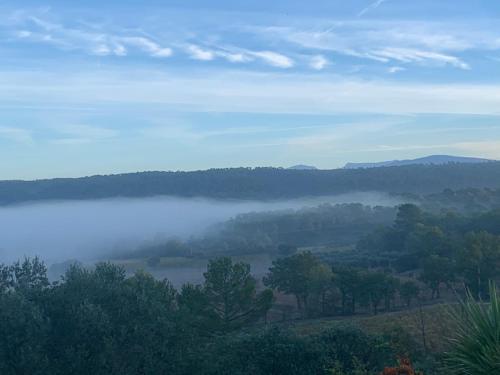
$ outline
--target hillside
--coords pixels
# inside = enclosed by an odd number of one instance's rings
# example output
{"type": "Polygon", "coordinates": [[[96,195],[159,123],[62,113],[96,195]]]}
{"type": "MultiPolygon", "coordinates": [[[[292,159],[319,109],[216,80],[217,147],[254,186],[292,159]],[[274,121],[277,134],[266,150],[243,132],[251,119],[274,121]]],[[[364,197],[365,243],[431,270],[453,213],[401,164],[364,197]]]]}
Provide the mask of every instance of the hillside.
{"type": "Polygon", "coordinates": [[[319,169],[314,166],[308,165],[298,164],[300,165],[295,165],[288,168],[288,169],[297,170],[314,170],[319,169]]]}
{"type": "Polygon", "coordinates": [[[81,200],[120,197],[144,197],[162,195],[238,199],[280,199],[338,194],[356,191],[375,191],[401,193],[430,193],[439,192],[445,189],[484,188],[500,188],[500,162],[434,165],[415,165],[361,169],[307,170],[296,170],[272,168],[248,168],[216,169],[188,172],[148,172],[76,178],[65,178],[29,181],[0,181],[0,204],[4,205],[29,201],[75,199],[81,200]]]}

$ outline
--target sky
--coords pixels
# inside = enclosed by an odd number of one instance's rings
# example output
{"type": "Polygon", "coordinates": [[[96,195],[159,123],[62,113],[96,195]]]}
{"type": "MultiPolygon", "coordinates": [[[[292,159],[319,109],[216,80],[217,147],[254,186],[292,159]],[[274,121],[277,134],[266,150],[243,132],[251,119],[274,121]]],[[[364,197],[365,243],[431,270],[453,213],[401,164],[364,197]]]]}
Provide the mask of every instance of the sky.
{"type": "Polygon", "coordinates": [[[326,169],[341,167],[346,163],[415,158],[432,154],[445,154],[500,158],[500,3],[496,0],[300,0],[143,0],[69,1],[0,0],[0,179],[31,179],[80,176],[152,170],[192,170],[229,167],[312,165],[326,169]]]}

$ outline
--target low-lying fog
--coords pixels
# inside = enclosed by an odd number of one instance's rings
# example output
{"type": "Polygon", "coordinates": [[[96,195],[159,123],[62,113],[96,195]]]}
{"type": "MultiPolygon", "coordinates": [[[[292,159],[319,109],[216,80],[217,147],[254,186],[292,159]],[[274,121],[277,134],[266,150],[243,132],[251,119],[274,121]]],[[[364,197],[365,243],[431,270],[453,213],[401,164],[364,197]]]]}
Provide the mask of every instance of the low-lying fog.
{"type": "Polygon", "coordinates": [[[88,201],[62,201],[35,203],[4,207],[0,207],[0,262],[9,262],[27,256],[38,255],[49,263],[73,259],[90,260],[105,256],[110,252],[122,248],[129,249],[148,241],[153,241],[175,236],[180,238],[200,234],[210,226],[241,213],[314,206],[324,203],[342,203],[357,202],[370,205],[393,205],[399,203],[387,195],[376,193],[354,193],[328,197],[320,197],[268,202],[254,201],[216,200],[197,198],[186,199],[182,198],[164,197],[132,199],[112,199],[88,201]]]}

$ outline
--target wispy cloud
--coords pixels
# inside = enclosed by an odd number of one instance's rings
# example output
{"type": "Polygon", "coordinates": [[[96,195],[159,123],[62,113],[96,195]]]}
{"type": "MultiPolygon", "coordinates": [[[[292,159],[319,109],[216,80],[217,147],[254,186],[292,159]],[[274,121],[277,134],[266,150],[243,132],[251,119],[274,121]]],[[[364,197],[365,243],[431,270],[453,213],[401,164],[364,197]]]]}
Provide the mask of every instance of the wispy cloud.
{"type": "Polygon", "coordinates": [[[378,8],[381,5],[387,1],[388,0],[376,0],[369,5],[363,9],[358,13],[358,17],[361,17],[367,13],[378,8]]]}
{"type": "MultiPolygon", "coordinates": [[[[293,26],[280,25],[256,26],[249,24],[230,29],[238,36],[234,37],[225,29],[210,30],[210,37],[200,38],[197,33],[181,29],[177,33],[167,32],[157,27],[154,32],[148,33],[141,28],[129,29],[109,24],[97,26],[83,22],[61,21],[49,11],[42,14],[21,13],[8,26],[8,34],[20,41],[50,44],[56,48],[67,51],[77,51],[98,56],[116,56],[121,57],[136,54],[165,59],[179,50],[181,56],[202,62],[219,59],[232,63],[249,63],[258,61],[277,68],[308,67],[315,70],[322,70],[327,66],[326,51],[350,58],[350,64],[358,65],[357,59],[369,60],[366,64],[374,62],[395,65],[416,65],[420,67],[452,67],[460,69],[471,69],[466,52],[479,50],[492,51],[500,50],[500,39],[497,33],[477,24],[434,22],[429,21],[383,20],[378,21],[363,19],[340,21],[322,21],[317,24],[306,20],[293,26]],[[253,41],[249,47],[247,37],[253,41]],[[255,41],[261,44],[258,49],[255,41]]],[[[380,6],[385,0],[378,0],[373,2],[360,13],[364,14],[380,6]]],[[[335,59],[328,53],[328,58],[335,59]]]]}
{"type": "MultiPolygon", "coordinates": [[[[213,138],[229,137],[255,135],[270,137],[277,137],[284,140],[283,134],[292,133],[322,133],[326,130],[330,130],[333,128],[341,129],[337,131],[337,136],[342,136],[343,132],[342,128],[353,127],[349,130],[354,132],[357,127],[357,123],[350,123],[348,124],[333,124],[315,125],[293,126],[286,126],[282,127],[261,125],[259,126],[242,126],[238,127],[232,126],[226,126],[215,128],[202,128],[187,126],[182,126],[174,124],[148,127],[141,130],[140,134],[147,137],[157,139],[167,139],[189,141],[201,141],[213,138]]],[[[377,126],[373,122],[370,127],[377,126]]]]}
{"type": "MultiPolygon", "coordinates": [[[[83,51],[89,54],[99,56],[114,56],[123,57],[138,51],[142,52],[151,57],[163,58],[171,56],[174,52],[173,48],[164,46],[165,42],[161,43],[155,37],[145,33],[138,35],[126,35],[132,32],[118,29],[113,31],[90,27],[83,23],[77,25],[67,26],[61,23],[47,20],[37,15],[24,14],[16,18],[14,36],[20,40],[32,42],[51,44],[55,47],[69,51],[83,51]]],[[[191,59],[201,61],[210,61],[220,58],[232,63],[247,63],[258,60],[268,65],[279,68],[292,68],[295,64],[294,60],[284,54],[269,50],[254,50],[239,46],[227,48],[215,45],[207,47],[196,43],[185,43],[180,36],[180,40],[170,40],[167,44],[175,45],[191,59]]],[[[320,61],[316,61],[315,66],[325,65],[320,61]]]]}
{"type": "Polygon", "coordinates": [[[384,49],[372,51],[371,55],[378,58],[402,62],[403,63],[412,63],[410,62],[433,64],[431,63],[446,65],[448,64],[461,69],[470,69],[469,65],[456,57],[440,53],[406,48],[384,48],[384,49]]]}
{"type": "Polygon", "coordinates": [[[146,52],[154,57],[168,57],[172,55],[172,49],[163,47],[149,39],[144,37],[116,37],[114,53],[117,55],[125,55],[126,51],[123,45],[124,44],[131,46],[134,46],[146,52]],[[116,42],[119,42],[118,45],[116,42]]]}
{"type": "Polygon", "coordinates": [[[294,66],[294,60],[282,54],[271,51],[248,51],[247,53],[252,56],[259,58],[267,64],[275,67],[282,68],[290,68],[294,66]]]}
{"type": "Polygon", "coordinates": [[[52,130],[58,135],[50,141],[53,143],[60,144],[80,144],[106,140],[116,138],[119,134],[119,132],[115,130],[96,126],[82,125],[67,124],[65,125],[53,126],[52,130]]]}
{"type": "Polygon", "coordinates": [[[193,45],[193,44],[186,47],[186,50],[192,59],[204,61],[210,61],[214,59],[215,57],[215,53],[211,50],[202,48],[196,45],[193,45]]]}
{"type": "Polygon", "coordinates": [[[212,55],[215,56],[221,57],[232,63],[247,63],[258,59],[268,65],[279,68],[290,68],[295,65],[295,61],[291,58],[281,53],[267,50],[261,51],[257,51],[232,47],[234,48],[217,48],[211,51],[212,55]]]}
{"type": "Polygon", "coordinates": [[[398,66],[393,66],[388,69],[388,72],[392,74],[397,73],[403,71],[407,70],[406,69],[402,67],[398,66]]]}
{"type": "Polygon", "coordinates": [[[45,20],[37,16],[30,15],[26,15],[18,18],[15,24],[22,28],[18,30],[13,35],[22,40],[50,44],[65,50],[81,50],[93,55],[104,56],[112,55],[119,56],[126,56],[131,48],[143,52],[152,57],[168,57],[172,55],[172,49],[168,47],[164,47],[151,39],[143,36],[120,35],[115,33],[107,32],[97,32],[91,29],[85,29],[73,27],[68,27],[60,23],[45,20]]]}
{"type": "Polygon", "coordinates": [[[234,47],[223,47],[213,46],[209,48],[193,44],[189,44],[185,48],[186,53],[194,60],[207,61],[211,61],[217,58],[221,58],[232,63],[246,63],[259,60],[268,65],[279,68],[292,68],[295,64],[294,60],[283,54],[277,52],[265,50],[266,51],[256,51],[234,47]]]}
{"type": "Polygon", "coordinates": [[[285,143],[291,146],[297,146],[310,147],[316,149],[319,147],[323,147],[328,149],[339,148],[347,140],[351,140],[362,135],[381,132],[389,129],[401,123],[389,120],[387,121],[354,122],[336,124],[332,124],[329,129],[325,129],[318,131],[313,131],[308,135],[296,137],[292,137],[285,143]]]}
{"type": "Polygon", "coordinates": [[[329,63],[329,61],[322,55],[315,55],[317,56],[313,56],[310,61],[310,67],[316,70],[323,70],[329,63]]]}
{"type": "Polygon", "coordinates": [[[435,30],[435,26],[424,24],[403,24],[395,23],[361,21],[357,23],[336,23],[331,27],[321,31],[315,31],[285,27],[256,28],[255,32],[278,40],[288,42],[310,50],[330,51],[347,56],[384,63],[392,63],[417,64],[423,66],[451,66],[461,69],[467,69],[471,67],[455,54],[474,48],[499,48],[498,38],[490,37],[489,42],[477,35],[473,37],[466,35],[448,35],[446,30],[435,30]],[[482,41],[476,43],[476,39],[482,41]],[[481,42],[481,46],[476,45],[481,42]]]}
{"type": "Polygon", "coordinates": [[[230,52],[223,50],[214,51],[216,55],[225,59],[230,62],[235,63],[243,63],[248,62],[253,60],[251,57],[244,53],[238,52],[230,52]]]}
{"type": "Polygon", "coordinates": [[[114,69],[87,74],[56,71],[50,73],[46,71],[17,73],[11,72],[0,74],[3,90],[0,90],[0,102],[19,103],[37,103],[49,106],[58,105],[80,105],[87,107],[93,103],[114,103],[124,105],[128,103],[166,105],[193,111],[207,111],[297,113],[373,112],[378,113],[446,113],[497,114],[500,107],[500,84],[434,84],[352,79],[331,75],[327,78],[313,74],[299,74],[291,72],[272,72],[258,73],[246,71],[213,71],[193,76],[191,72],[183,73],[152,69],[142,71],[130,68],[114,69]]]}

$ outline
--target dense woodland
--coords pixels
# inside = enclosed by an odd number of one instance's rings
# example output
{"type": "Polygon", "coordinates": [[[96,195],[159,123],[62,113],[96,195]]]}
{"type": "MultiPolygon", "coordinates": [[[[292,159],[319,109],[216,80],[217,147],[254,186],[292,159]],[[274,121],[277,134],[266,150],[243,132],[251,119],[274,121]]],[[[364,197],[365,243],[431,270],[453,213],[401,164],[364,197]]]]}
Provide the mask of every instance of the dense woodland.
{"type": "MultiPolygon", "coordinates": [[[[201,285],[185,284],[176,291],[167,280],[158,280],[142,270],[127,278],[125,270],[111,263],[100,263],[90,269],[73,264],[60,280],[50,284],[47,278],[45,265],[35,258],[0,267],[0,373],[5,374],[139,374],[143,373],[198,374],[375,374],[387,365],[395,364],[398,357],[411,357],[416,367],[428,374],[447,374],[447,355],[428,351],[426,345],[405,332],[404,327],[371,336],[347,324],[315,334],[301,335],[288,325],[291,319],[303,319],[383,314],[402,310],[421,309],[438,301],[455,302],[467,296],[485,301],[492,297],[491,282],[500,281],[500,209],[468,214],[444,212],[439,214],[425,212],[414,204],[403,204],[396,209],[371,209],[358,205],[323,206],[317,209],[298,211],[307,217],[312,214],[321,223],[324,212],[347,215],[352,223],[369,218],[380,225],[361,237],[346,259],[333,253],[304,251],[295,246],[282,247],[262,281],[252,276],[250,266],[227,257],[213,258],[208,265],[201,285]],[[284,296],[294,297],[294,313],[288,316],[280,315],[284,296]]],[[[241,230],[240,225],[255,227],[254,214],[230,223],[231,230],[241,230]]],[[[277,216],[289,227],[290,213],[282,213],[277,216]]],[[[490,361],[492,372],[497,369],[494,354],[490,361]]],[[[299,213],[298,226],[303,225],[299,213]]]]}
{"type": "Polygon", "coordinates": [[[147,244],[134,251],[128,252],[117,252],[117,258],[186,256],[195,257],[211,257],[219,255],[235,255],[269,253],[267,254],[286,255],[292,253],[299,247],[331,245],[336,246],[345,246],[354,245],[358,239],[382,225],[388,225],[395,219],[396,209],[392,207],[371,207],[358,204],[340,204],[336,205],[324,204],[317,207],[313,207],[296,210],[284,210],[269,212],[243,214],[215,226],[203,236],[194,237],[186,241],[173,239],[155,244],[147,244]]]}
{"type": "Polygon", "coordinates": [[[442,216],[427,214],[414,205],[407,204],[400,207],[393,225],[383,227],[362,238],[348,257],[340,257],[334,253],[320,253],[315,256],[309,252],[300,252],[290,257],[277,259],[271,268],[271,274],[263,281],[281,291],[295,295],[298,307],[308,307],[309,295],[318,294],[313,299],[317,305],[310,312],[318,314],[355,314],[359,309],[376,314],[381,310],[388,312],[403,305],[410,307],[415,300],[430,302],[440,298],[443,290],[454,297],[464,294],[467,289],[477,298],[488,298],[489,281],[500,281],[500,209],[471,217],[449,214],[442,216]],[[301,271],[306,263],[310,269],[311,279],[309,283],[295,278],[301,271]],[[290,285],[296,285],[296,289],[290,289],[290,285]],[[312,289],[304,289],[309,284],[312,289]]]}
{"type": "MultiPolygon", "coordinates": [[[[495,373],[498,369],[498,341],[486,341],[496,329],[500,307],[494,287],[500,280],[500,190],[483,187],[496,185],[498,162],[478,165],[416,166],[343,171],[293,171],[273,169],[246,169],[184,173],[136,175],[159,178],[145,191],[138,185],[123,183],[120,188],[124,195],[136,196],[165,193],[165,181],[202,178],[188,188],[174,187],[184,195],[197,195],[195,190],[210,186],[207,196],[231,196],[237,191],[244,197],[278,197],[339,192],[358,186],[366,172],[376,181],[368,188],[395,192],[394,198],[406,202],[395,207],[367,206],[360,204],[328,204],[295,210],[243,214],[215,226],[202,236],[145,245],[133,251],[117,251],[115,259],[143,259],[150,270],[159,267],[163,258],[207,259],[208,265],[201,284],[184,284],[176,290],[168,280],[159,280],[143,270],[131,275],[115,263],[103,262],[90,267],[74,263],[59,280],[50,283],[45,265],[38,259],[25,259],[11,265],[0,265],[0,374],[311,374],[378,374],[385,366],[396,365],[398,358],[411,358],[414,367],[427,375],[469,373],[456,370],[466,362],[476,361],[489,372],[476,371],[472,374],[495,373]],[[460,329],[456,336],[438,338],[448,354],[429,348],[423,310],[445,303],[451,311],[438,317],[445,326],[451,318],[460,329]],[[417,316],[420,333],[416,336],[403,325],[368,333],[352,322],[359,318],[383,316],[389,320],[402,311],[417,316]],[[232,260],[231,256],[271,254],[272,263],[264,275],[254,276],[249,264],[232,260]],[[302,334],[295,324],[322,320],[340,323],[318,332],[302,334]],[[473,181],[477,187],[457,190],[439,188],[452,182],[458,187],[473,181]],[[481,320],[483,325],[471,325],[464,312],[481,320]],[[239,191],[236,182],[245,184],[247,177],[255,181],[239,191]],[[419,178],[406,180],[400,176],[412,172],[419,178]],[[460,300],[468,300],[456,313],[454,306],[460,300]],[[254,176],[266,176],[264,186],[254,176]],[[269,187],[283,177],[280,186],[269,187]],[[471,333],[470,327],[480,327],[471,333]]],[[[120,179],[135,178],[136,174],[73,180],[0,183],[3,203],[42,198],[95,198],[94,193],[113,180],[99,197],[116,194],[120,179]]]]}
{"type": "MultiPolygon", "coordinates": [[[[100,263],[90,270],[74,264],[58,282],[48,283],[45,265],[35,258],[0,267],[0,369],[2,374],[136,374],[141,373],[210,374],[374,374],[401,356],[413,358],[416,368],[425,370],[426,374],[455,374],[446,370],[448,356],[430,352],[404,331],[404,327],[376,335],[369,335],[348,325],[310,335],[301,335],[278,322],[269,321],[270,311],[281,293],[293,295],[297,302],[296,307],[303,318],[335,314],[352,315],[364,309],[374,314],[398,308],[396,301],[408,308],[426,299],[426,289],[433,291],[441,286],[425,275],[425,258],[421,276],[414,281],[402,281],[399,275],[389,271],[328,264],[306,251],[275,260],[263,282],[268,289],[260,287],[247,264],[234,262],[229,258],[218,258],[209,262],[202,285],[187,284],[176,291],[167,280],[157,280],[143,271],[127,278],[123,269],[110,263],[100,263]]],[[[475,294],[482,293],[485,300],[492,292],[470,277],[476,269],[495,271],[490,263],[498,264],[498,237],[493,246],[488,237],[488,249],[493,251],[469,273],[464,273],[463,279],[475,294]]],[[[475,249],[484,249],[484,239],[476,239],[475,249]]],[[[496,370],[493,358],[491,370],[496,370]]]]}
{"type": "Polygon", "coordinates": [[[142,271],[127,279],[123,269],[108,263],[99,264],[92,270],[72,266],[58,283],[48,284],[45,267],[37,258],[0,267],[0,373],[5,374],[193,374],[370,374],[395,361],[397,352],[389,337],[367,335],[356,329],[350,328],[337,329],[306,337],[298,335],[290,330],[265,325],[265,317],[273,301],[273,293],[268,289],[258,291],[248,265],[233,262],[228,258],[220,258],[209,263],[203,285],[186,285],[177,291],[165,280],[160,282],[142,271]]]}
{"type": "Polygon", "coordinates": [[[395,194],[394,196],[409,202],[418,204],[425,210],[433,213],[452,212],[467,214],[480,213],[489,210],[500,209],[500,189],[483,188],[483,189],[471,188],[457,190],[447,189],[440,192],[429,194],[395,194]]]}
{"type": "Polygon", "coordinates": [[[415,165],[361,169],[307,170],[296,170],[276,168],[248,168],[214,169],[204,171],[184,172],[149,172],[102,176],[96,176],[71,179],[67,178],[32,181],[0,181],[0,204],[10,204],[29,201],[71,199],[92,199],[116,197],[142,197],[164,195],[187,197],[197,196],[215,198],[252,199],[276,199],[328,195],[358,191],[375,191],[399,193],[435,193],[447,189],[482,188],[498,188],[500,184],[500,161],[476,164],[456,163],[441,165],[415,165]]]}

